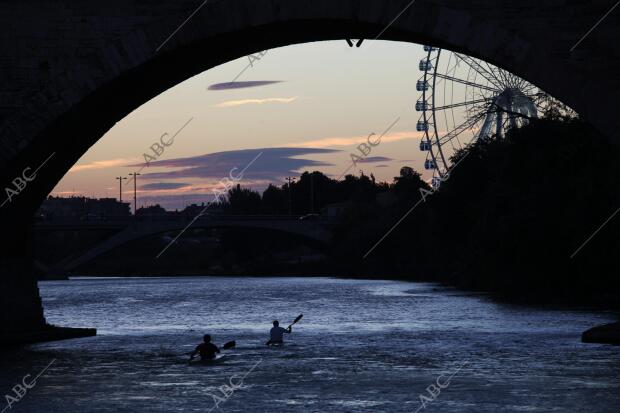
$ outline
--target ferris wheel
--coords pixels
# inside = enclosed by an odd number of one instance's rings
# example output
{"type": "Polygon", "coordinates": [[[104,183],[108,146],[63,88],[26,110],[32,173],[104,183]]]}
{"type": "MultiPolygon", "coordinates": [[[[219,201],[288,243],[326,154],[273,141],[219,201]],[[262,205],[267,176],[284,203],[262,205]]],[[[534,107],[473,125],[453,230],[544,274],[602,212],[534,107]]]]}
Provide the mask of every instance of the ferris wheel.
{"type": "Polygon", "coordinates": [[[526,124],[530,119],[538,117],[540,103],[545,100],[546,95],[534,85],[515,75],[481,60],[469,56],[430,46],[424,46],[425,56],[418,65],[422,75],[415,86],[421,95],[415,106],[417,112],[422,112],[415,129],[423,134],[420,144],[420,150],[428,153],[424,165],[425,169],[433,171],[432,186],[436,189],[448,174],[452,165],[450,159],[455,152],[482,137],[492,137],[502,139],[508,129],[526,124]]]}

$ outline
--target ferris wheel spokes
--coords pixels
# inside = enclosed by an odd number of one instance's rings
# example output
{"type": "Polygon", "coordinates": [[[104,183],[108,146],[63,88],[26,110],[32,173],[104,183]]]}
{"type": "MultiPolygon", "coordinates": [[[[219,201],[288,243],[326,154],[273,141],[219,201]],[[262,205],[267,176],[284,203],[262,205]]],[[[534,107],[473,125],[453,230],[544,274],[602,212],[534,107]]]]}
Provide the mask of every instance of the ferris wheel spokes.
{"type": "Polygon", "coordinates": [[[436,77],[441,79],[448,80],[466,85],[471,86],[477,87],[481,89],[487,90],[493,92],[498,92],[502,89],[491,87],[466,80],[455,77],[449,76],[442,74],[437,73],[436,77]]]}
{"type": "Polygon", "coordinates": [[[495,136],[500,140],[505,134],[506,130],[521,126],[537,116],[537,105],[541,92],[533,85],[521,78],[507,71],[475,58],[429,46],[423,46],[427,56],[420,61],[418,66],[423,75],[416,87],[422,94],[415,107],[421,114],[416,129],[424,134],[420,144],[420,150],[427,152],[427,158],[424,164],[425,169],[433,171],[433,184],[449,172],[451,164],[451,157],[460,148],[475,141],[481,137],[495,136]]]}
{"type": "Polygon", "coordinates": [[[472,58],[456,53],[454,53],[457,58],[461,60],[477,72],[483,77],[490,83],[494,85],[495,87],[500,88],[502,83],[493,73],[488,71],[481,65],[472,58]]]}

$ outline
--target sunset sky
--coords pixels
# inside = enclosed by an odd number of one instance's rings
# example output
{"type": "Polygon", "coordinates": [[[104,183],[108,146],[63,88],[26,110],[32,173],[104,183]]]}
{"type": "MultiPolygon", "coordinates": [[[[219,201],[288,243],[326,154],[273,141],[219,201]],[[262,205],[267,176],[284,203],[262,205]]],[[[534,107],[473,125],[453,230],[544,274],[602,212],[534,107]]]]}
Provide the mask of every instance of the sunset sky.
{"type": "MultiPolygon", "coordinates": [[[[350,48],[344,40],[297,45],[269,50],[236,80],[252,87],[230,88],[218,84],[231,82],[250,62],[244,57],[204,72],[179,84],[140,107],[120,121],[97,142],[59,182],[52,194],[62,196],[81,195],[99,197],[118,197],[118,181],[114,179],[142,168],[138,181],[138,206],[158,204],[170,209],[212,200],[211,189],[235,167],[241,170],[260,153],[244,175],[241,185],[261,191],[270,182],[282,185],[286,176],[295,176],[306,170],[320,170],[336,178],[351,165],[351,153],[356,153],[356,146],[373,133],[380,136],[390,125],[395,124],[373,150],[368,161],[349,173],[372,173],[380,180],[391,181],[402,166],[409,165],[422,173],[425,154],[419,151],[420,133],[414,130],[420,114],[413,109],[418,96],[415,85],[420,75],[418,64],[425,55],[420,45],[381,41],[363,43],[361,48],[350,48]],[[155,156],[150,147],[162,137],[167,141],[181,129],[172,144],[154,161],[144,168],[144,153],[155,156]]],[[[123,187],[123,200],[133,198],[133,182],[123,187]]]]}

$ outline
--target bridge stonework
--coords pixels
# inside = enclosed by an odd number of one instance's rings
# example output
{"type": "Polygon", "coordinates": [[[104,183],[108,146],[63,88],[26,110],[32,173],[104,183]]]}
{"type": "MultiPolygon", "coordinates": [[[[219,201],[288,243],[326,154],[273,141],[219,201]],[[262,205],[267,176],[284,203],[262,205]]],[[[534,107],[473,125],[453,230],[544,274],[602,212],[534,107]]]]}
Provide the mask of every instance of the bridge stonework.
{"type": "MultiPolygon", "coordinates": [[[[312,41],[352,38],[373,39],[383,31],[381,39],[433,44],[478,57],[518,74],[570,105],[613,142],[620,142],[613,105],[620,90],[620,8],[612,13],[571,52],[572,48],[614,4],[608,0],[416,0],[412,5],[410,0],[209,0],[162,46],[165,40],[201,5],[202,1],[107,0],[103,2],[6,0],[0,6],[0,129],[0,177],[5,188],[27,168],[36,169],[45,159],[50,159],[14,200],[0,208],[0,222],[18,232],[68,169],[108,130],[132,110],[176,84],[207,69],[241,56],[276,47],[312,41]]],[[[18,237],[12,249],[2,252],[1,277],[20,281],[6,284],[0,293],[2,320],[15,315],[14,297],[21,296],[31,315],[25,315],[23,326],[41,324],[42,318],[37,289],[28,269],[31,265],[29,236],[18,237]]]]}

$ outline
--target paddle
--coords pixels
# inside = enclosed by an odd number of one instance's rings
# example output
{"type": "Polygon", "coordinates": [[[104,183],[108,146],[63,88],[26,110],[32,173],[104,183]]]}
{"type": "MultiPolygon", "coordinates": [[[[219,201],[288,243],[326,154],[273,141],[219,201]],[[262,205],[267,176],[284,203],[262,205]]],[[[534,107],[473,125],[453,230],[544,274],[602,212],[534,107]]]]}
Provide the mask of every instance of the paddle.
{"type": "MultiPolygon", "coordinates": [[[[289,325],[288,329],[289,329],[303,318],[303,314],[301,314],[289,325]]],[[[267,346],[271,344],[271,338],[266,344],[267,346]]]]}
{"type": "Polygon", "coordinates": [[[236,341],[233,340],[233,341],[228,342],[223,345],[222,348],[223,349],[230,349],[235,347],[236,345],[236,341]]]}
{"type": "Polygon", "coordinates": [[[303,317],[303,314],[301,314],[293,321],[294,322],[290,324],[288,328],[289,329],[295,324],[300,321],[303,317]]]}

